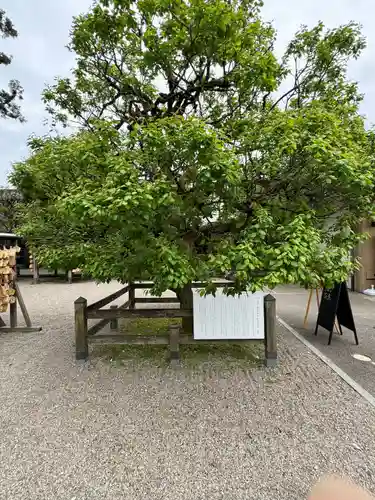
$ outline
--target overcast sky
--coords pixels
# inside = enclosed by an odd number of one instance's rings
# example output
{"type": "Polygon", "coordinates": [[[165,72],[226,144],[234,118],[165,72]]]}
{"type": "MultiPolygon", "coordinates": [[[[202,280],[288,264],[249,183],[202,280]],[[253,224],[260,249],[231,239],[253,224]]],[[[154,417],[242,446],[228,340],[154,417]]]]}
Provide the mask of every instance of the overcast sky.
{"type": "MultiPolygon", "coordinates": [[[[11,77],[19,79],[25,90],[25,98],[23,102],[23,112],[28,121],[24,125],[10,120],[0,119],[0,185],[6,185],[12,162],[19,161],[27,155],[26,139],[31,133],[44,134],[49,130],[43,123],[46,116],[40,97],[41,92],[46,83],[52,83],[55,76],[68,76],[73,63],[73,56],[64,48],[67,43],[72,16],[86,10],[92,4],[91,0],[0,0],[0,7],[5,10],[19,32],[19,39],[2,41],[2,50],[13,55],[12,64],[6,68],[2,67],[0,73],[0,88],[4,88],[11,77]]],[[[375,32],[374,28],[375,0],[298,0],[266,0],[263,12],[264,18],[273,22],[278,32],[278,43],[277,50],[281,53],[286,44],[301,24],[314,25],[321,19],[327,27],[333,27],[354,20],[363,24],[363,32],[367,38],[368,46],[361,59],[351,65],[349,77],[360,83],[360,90],[366,95],[362,110],[370,123],[375,123],[375,32]]]]}

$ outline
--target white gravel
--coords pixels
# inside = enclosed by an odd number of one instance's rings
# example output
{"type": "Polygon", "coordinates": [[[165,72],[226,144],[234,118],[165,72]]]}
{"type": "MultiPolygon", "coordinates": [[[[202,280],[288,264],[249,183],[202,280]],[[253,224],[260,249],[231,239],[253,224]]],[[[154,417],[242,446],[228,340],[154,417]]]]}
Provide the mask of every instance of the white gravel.
{"type": "Polygon", "coordinates": [[[73,300],[81,294],[92,302],[118,288],[117,283],[96,287],[93,283],[20,285],[35,324],[43,326],[43,332],[30,334],[13,333],[0,335],[0,499],[93,500],[99,499],[120,500],[218,500],[302,500],[311,486],[325,472],[345,473],[362,485],[375,492],[375,413],[362,399],[286,331],[280,329],[281,366],[275,371],[248,373],[211,372],[161,371],[142,362],[142,368],[129,370],[97,360],[88,366],[75,363],[73,345],[73,300]]]}

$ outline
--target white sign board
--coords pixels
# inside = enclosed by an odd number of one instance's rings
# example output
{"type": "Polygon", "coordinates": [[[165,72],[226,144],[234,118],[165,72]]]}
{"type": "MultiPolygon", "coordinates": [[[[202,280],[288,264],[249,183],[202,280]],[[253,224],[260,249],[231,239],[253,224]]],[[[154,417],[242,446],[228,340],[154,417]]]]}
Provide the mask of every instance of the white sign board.
{"type": "Polygon", "coordinates": [[[193,297],[194,325],[194,339],[199,340],[219,340],[264,339],[264,313],[263,304],[265,295],[263,292],[247,293],[233,297],[224,295],[221,290],[217,290],[216,297],[209,295],[205,297],[200,297],[200,290],[193,290],[193,297]]]}

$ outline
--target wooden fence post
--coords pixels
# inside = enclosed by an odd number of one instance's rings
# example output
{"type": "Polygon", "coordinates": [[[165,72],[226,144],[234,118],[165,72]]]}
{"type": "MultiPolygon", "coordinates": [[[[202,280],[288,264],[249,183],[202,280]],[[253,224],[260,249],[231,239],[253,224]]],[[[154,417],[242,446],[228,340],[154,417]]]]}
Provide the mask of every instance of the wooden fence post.
{"type": "Polygon", "coordinates": [[[87,301],[84,297],[80,297],[74,302],[75,312],[75,326],[76,360],[86,360],[88,357],[88,345],[87,322],[87,301]]]}
{"type": "Polygon", "coordinates": [[[135,309],[135,291],[134,284],[133,282],[129,282],[129,299],[130,303],[129,305],[129,309],[135,309]]]}
{"type": "Polygon", "coordinates": [[[273,367],[277,365],[277,350],[276,327],[276,301],[275,297],[269,294],[264,297],[264,315],[265,337],[265,365],[268,367],[273,367]]]}
{"type": "Polygon", "coordinates": [[[179,364],[180,359],[179,344],[180,326],[178,325],[171,325],[169,329],[170,337],[169,341],[170,353],[170,359],[171,365],[176,366],[180,365],[179,364]]]}
{"type": "MultiPolygon", "coordinates": [[[[117,330],[118,328],[118,318],[114,318],[110,320],[110,330],[117,330]]],[[[111,305],[110,308],[112,310],[114,310],[118,308],[118,306],[116,305],[111,305]]]]}
{"type": "Polygon", "coordinates": [[[9,304],[10,322],[10,328],[16,328],[17,326],[17,297],[15,302],[9,304]]]}
{"type": "Polygon", "coordinates": [[[18,301],[20,301],[21,309],[25,319],[27,327],[31,327],[31,322],[29,317],[18,286],[17,281],[17,274],[13,278],[13,284],[15,293],[13,297],[15,302],[9,304],[9,309],[10,319],[9,317],[10,328],[16,328],[18,323],[18,313],[17,309],[18,301]],[[26,315],[24,314],[26,310],[26,315]],[[19,300],[18,298],[19,295],[19,300]]]}

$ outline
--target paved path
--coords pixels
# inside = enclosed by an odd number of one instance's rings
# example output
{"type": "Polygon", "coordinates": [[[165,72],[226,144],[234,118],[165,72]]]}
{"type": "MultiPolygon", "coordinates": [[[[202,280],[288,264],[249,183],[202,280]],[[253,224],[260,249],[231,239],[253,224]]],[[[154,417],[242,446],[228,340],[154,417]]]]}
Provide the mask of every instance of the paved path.
{"type": "Polygon", "coordinates": [[[356,347],[353,333],[343,328],[344,333],[342,337],[334,333],[331,346],[327,346],[328,338],[328,332],[319,326],[318,336],[314,336],[317,313],[317,306],[314,293],[307,325],[305,329],[303,323],[308,297],[308,291],[296,287],[281,287],[276,290],[277,306],[279,316],[300,333],[361,385],[371,394],[375,397],[375,299],[356,293],[349,293],[355,322],[359,338],[360,345],[356,347]],[[353,354],[360,354],[371,358],[373,362],[360,361],[353,358],[353,354]]]}
{"type": "Polygon", "coordinates": [[[323,473],[336,472],[346,474],[375,492],[375,412],[369,405],[290,334],[280,328],[280,367],[274,371],[261,369],[250,372],[221,370],[159,370],[152,362],[115,366],[96,358],[88,367],[76,363],[73,358],[72,301],[80,294],[94,301],[119,287],[115,284],[98,287],[92,283],[21,285],[34,321],[45,327],[41,333],[0,335],[0,465],[0,500],[7,500],[142,500],[146,499],[159,500],[302,500],[312,485],[323,473]]]}

